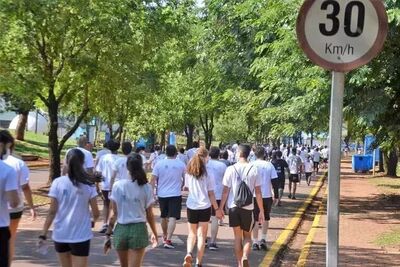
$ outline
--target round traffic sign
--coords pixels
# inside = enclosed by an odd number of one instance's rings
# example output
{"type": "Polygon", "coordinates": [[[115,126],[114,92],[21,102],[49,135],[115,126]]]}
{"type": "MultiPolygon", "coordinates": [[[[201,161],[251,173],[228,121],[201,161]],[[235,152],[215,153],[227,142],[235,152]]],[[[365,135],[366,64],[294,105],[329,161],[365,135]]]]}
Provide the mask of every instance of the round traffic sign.
{"type": "Polygon", "coordinates": [[[296,29],[299,42],[306,55],[316,64],[326,69],[341,72],[346,72],[366,64],[376,56],[382,48],[385,41],[388,29],[388,21],[387,16],[383,2],[379,0],[306,0],[302,6],[297,19],[297,25],[296,29]]]}

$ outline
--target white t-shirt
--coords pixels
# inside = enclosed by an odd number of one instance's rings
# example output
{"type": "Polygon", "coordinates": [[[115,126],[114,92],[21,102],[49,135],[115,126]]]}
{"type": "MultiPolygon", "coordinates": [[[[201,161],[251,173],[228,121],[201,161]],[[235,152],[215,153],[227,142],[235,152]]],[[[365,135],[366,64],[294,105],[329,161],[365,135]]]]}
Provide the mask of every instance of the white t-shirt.
{"type": "Polygon", "coordinates": [[[184,175],[186,167],[180,160],[167,158],[160,161],[156,164],[153,170],[152,175],[157,176],[157,193],[158,197],[170,197],[181,196],[181,188],[184,175]]]}
{"type": "Polygon", "coordinates": [[[214,192],[217,200],[221,200],[222,197],[223,185],[222,183],[225,172],[227,168],[226,164],[220,161],[216,160],[210,159],[207,164],[207,172],[214,180],[215,188],[214,192]]]}
{"type": "Polygon", "coordinates": [[[306,159],[307,155],[307,154],[306,150],[301,150],[300,153],[300,155],[299,155],[301,159],[301,160],[303,164],[306,159]]]}
{"type": "MultiPolygon", "coordinates": [[[[80,147],[77,147],[75,148],[81,150],[84,154],[84,168],[87,169],[94,168],[94,161],[93,156],[91,152],[85,149],[80,147]]],[[[68,149],[65,155],[64,164],[67,164],[66,157],[68,153],[71,149],[68,149]]]]}
{"type": "Polygon", "coordinates": [[[228,159],[231,163],[235,162],[235,156],[234,152],[230,151],[232,150],[227,149],[228,157],[228,159]]]}
{"type": "Polygon", "coordinates": [[[188,163],[188,156],[185,154],[180,153],[177,155],[177,159],[181,160],[185,165],[188,163]]]}
{"type": "Polygon", "coordinates": [[[146,156],[140,153],[141,158],[142,158],[143,167],[144,169],[146,162],[147,164],[147,160],[146,156]]]}
{"type": "Polygon", "coordinates": [[[58,209],[55,217],[52,238],[54,241],[64,243],[74,243],[83,242],[92,238],[93,236],[91,229],[91,217],[89,207],[89,201],[92,199],[97,197],[96,187],[83,184],[78,184],[78,186],[74,186],[68,176],[61,176],[53,181],[48,196],[56,199],[58,204],[58,209]]]}
{"type": "Polygon", "coordinates": [[[198,149],[199,148],[192,148],[188,150],[187,153],[188,161],[190,161],[196,153],[198,149]]]}
{"type": "MultiPolygon", "coordinates": [[[[248,163],[243,163],[239,162],[232,166],[229,166],[226,171],[223,180],[223,185],[230,188],[229,196],[228,197],[227,204],[228,208],[232,208],[236,206],[234,202],[234,195],[241,181],[239,178],[243,179],[248,186],[250,190],[254,193],[256,186],[261,186],[262,183],[261,178],[258,174],[257,168],[248,163]],[[236,167],[236,172],[235,170],[236,167]]],[[[243,209],[250,210],[254,210],[254,204],[242,207],[243,209]]]]}
{"type": "Polygon", "coordinates": [[[314,151],[312,157],[313,155],[313,161],[316,162],[320,162],[320,159],[321,155],[319,151],[314,151]]]}
{"type": "Polygon", "coordinates": [[[151,153],[148,161],[151,165],[151,168],[154,169],[154,167],[156,164],[158,155],[159,155],[157,151],[156,151],[152,153],[151,153]]]}
{"type": "Polygon", "coordinates": [[[154,202],[154,196],[152,190],[153,190],[151,185],[147,184],[139,186],[137,182],[132,182],[132,180],[125,180],[127,179],[118,181],[114,184],[112,192],[110,198],[116,203],[118,214],[117,219],[117,223],[122,224],[135,223],[146,222],[146,209],[151,206],[154,202]]]}
{"type": "Polygon", "coordinates": [[[14,169],[9,166],[6,164],[1,160],[0,161],[0,227],[5,227],[9,226],[10,222],[10,216],[8,210],[8,200],[6,195],[6,191],[7,192],[15,190],[18,190],[17,174],[14,169]]]}
{"type": "Polygon", "coordinates": [[[116,174],[115,181],[127,179],[129,179],[131,178],[127,168],[127,157],[125,156],[121,156],[117,158],[116,158],[113,165],[112,166],[113,171],[117,173],[116,174]]]}
{"type": "Polygon", "coordinates": [[[322,156],[324,159],[328,159],[329,153],[329,152],[328,148],[324,148],[321,150],[322,156]]]}
{"type": "Polygon", "coordinates": [[[114,168],[115,163],[119,156],[115,154],[105,154],[100,160],[100,161],[96,167],[96,171],[101,172],[104,180],[101,182],[101,186],[102,190],[109,191],[111,190],[111,184],[110,184],[114,168]]]}
{"type": "Polygon", "coordinates": [[[98,164],[101,158],[102,157],[107,154],[109,154],[112,152],[108,149],[104,148],[102,149],[96,153],[96,163],[98,164]]]}
{"type": "MultiPolygon", "coordinates": [[[[268,162],[264,160],[257,159],[252,163],[255,168],[256,166],[258,174],[261,178],[262,184],[261,186],[262,198],[268,198],[272,197],[272,193],[271,180],[274,179],[278,178],[278,176],[275,168],[271,162],[268,162]]],[[[255,193],[254,196],[255,198],[255,193]]]]}
{"type": "Polygon", "coordinates": [[[313,171],[313,162],[311,160],[307,160],[307,158],[304,163],[305,167],[305,172],[308,173],[312,173],[313,171]]]}
{"type": "Polygon", "coordinates": [[[193,175],[185,174],[185,186],[189,191],[188,197],[186,205],[189,209],[196,210],[201,210],[206,209],[211,207],[211,203],[208,194],[209,191],[214,191],[215,186],[214,183],[213,178],[210,177],[210,175],[205,175],[197,179],[193,175]]]}
{"type": "Polygon", "coordinates": [[[29,180],[29,170],[25,162],[11,155],[10,155],[5,159],[2,161],[11,167],[16,171],[17,175],[18,193],[20,201],[19,205],[15,208],[8,207],[10,213],[19,212],[23,210],[24,206],[24,199],[23,195],[22,186],[28,184],[29,180]]]}
{"type": "Polygon", "coordinates": [[[299,156],[291,154],[288,159],[287,162],[289,166],[290,175],[291,174],[298,174],[299,169],[302,163],[301,158],[299,156]]]}

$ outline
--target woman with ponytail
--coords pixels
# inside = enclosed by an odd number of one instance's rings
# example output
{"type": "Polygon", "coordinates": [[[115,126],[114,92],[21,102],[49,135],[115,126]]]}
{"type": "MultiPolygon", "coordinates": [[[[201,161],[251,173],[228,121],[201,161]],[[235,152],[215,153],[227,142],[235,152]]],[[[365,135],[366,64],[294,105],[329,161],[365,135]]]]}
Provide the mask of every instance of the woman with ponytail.
{"type": "Polygon", "coordinates": [[[196,153],[188,163],[187,172],[185,176],[185,188],[189,190],[188,198],[186,203],[187,209],[188,227],[189,233],[187,241],[187,255],[185,256],[183,266],[186,267],[191,267],[193,259],[192,252],[197,241],[197,255],[196,266],[201,267],[205,248],[205,240],[207,236],[208,224],[211,217],[211,205],[216,211],[216,215],[218,218],[222,218],[222,213],[218,206],[214,192],[214,179],[207,174],[206,168],[206,164],[208,160],[208,151],[204,148],[199,148],[196,153]]]}
{"type": "Polygon", "coordinates": [[[149,245],[149,240],[146,222],[149,224],[152,232],[151,241],[154,248],[158,245],[156,227],[152,207],[155,200],[154,199],[152,187],[148,182],[146,174],[143,168],[142,158],[140,154],[134,153],[127,157],[127,166],[131,179],[125,179],[117,181],[113,186],[112,192],[110,197],[113,214],[110,218],[108,228],[106,232],[106,241],[104,245],[104,250],[106,254],[111,247],[111,242],[110,237],[116,220],[117,224],[114,230],[113,239],[114,246],[117,251],[120,261],[121,267],[141,267],[145,252],[145,248],[149,245]]]}
{"type": "Polygon", "coordinates": [[[97,192],[94,183],[95,179],[84,170],[84,153],[78,149],[73,149],[68,152],[66,157],[67,167],[67,175],[55,179],[50,187],[49,196],[51,200],[49,212],[43,227],[42,233],[39,237],[39,247],[43,247],[46,239],[48,230],[54,219],[54,228],[52,236],[61,267],[73,266],[80,267],[88,266],[88,259],[90,248],[90,241],[93,236],[91,229],[99,216],[99,212],[97,204],[97,192]],[[93,221],[91,221],[91,212],[93,217],[93,221]],[[91,209],[90,214],[89,205],[91,209]]]}

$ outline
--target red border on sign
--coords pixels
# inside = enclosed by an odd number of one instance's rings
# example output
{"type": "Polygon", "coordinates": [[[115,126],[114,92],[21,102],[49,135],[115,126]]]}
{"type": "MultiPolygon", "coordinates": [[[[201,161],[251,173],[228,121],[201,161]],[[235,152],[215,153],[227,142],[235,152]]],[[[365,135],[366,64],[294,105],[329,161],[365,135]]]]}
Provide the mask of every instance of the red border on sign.
{"type": "Polygon", "coordinates": [[[379,24],[379,28],[377,37],[373,45],[370,49],[365,55],[358,59],[354,61],[346,63],[334,63],[327,61],[315,53],[310,46],[306,38],[305,33],[305,23],[307,15],[311,7],[316,0],[305,0],[300,10],[297,20],[296,31],[300,46],[311,61],[325,69],[340,72],[347,72],[354,69],[366,64],[370,61],[380,52],[383,47],[387,35],[388,29],[388,20],[385,8],[381,0],[370,0],[376,11],[378,16],[379,24]]]}

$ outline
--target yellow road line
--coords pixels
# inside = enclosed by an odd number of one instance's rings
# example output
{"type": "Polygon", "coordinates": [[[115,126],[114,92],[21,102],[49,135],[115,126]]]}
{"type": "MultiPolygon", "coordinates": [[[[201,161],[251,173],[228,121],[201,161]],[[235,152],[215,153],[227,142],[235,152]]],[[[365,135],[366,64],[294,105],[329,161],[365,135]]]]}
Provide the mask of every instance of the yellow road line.
{"type": "Polygon", "coordinates": [[[277,240],[275,241],[259,266],[260,267],[270,266],[278,254],[288,243],[295,232],[299,226],[303,216],[305,212],[309,206],[323,184],[326,175],[322,175],[318,181],[303,204],[296,212],[294,216],[286,228],[282,232],[279,236],[277,240]]]}
{"type": "Polygon", "coordinates": [[[311,228],[308,234],[304,245],[302,250],[301,251],[298,261],[296,265],[298,267],[304,267],[306,264],[307,260],[312,244],[314,238],[317,231],[319,227],[320,220],[323,213],[324,207],[324,199],[327,193],[327,187],[326,189],[321,204],[320,204],[316,215],[313,221],[312,227],[311,228]]]}

